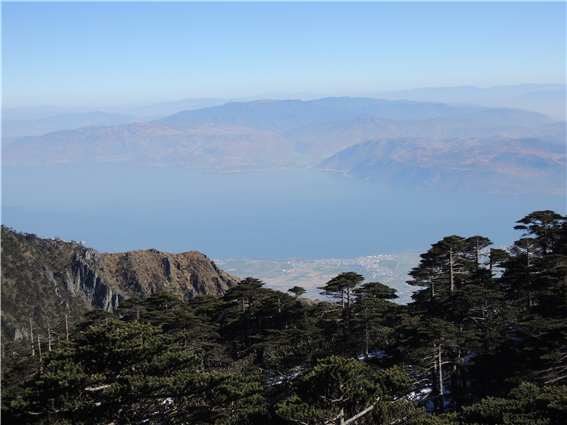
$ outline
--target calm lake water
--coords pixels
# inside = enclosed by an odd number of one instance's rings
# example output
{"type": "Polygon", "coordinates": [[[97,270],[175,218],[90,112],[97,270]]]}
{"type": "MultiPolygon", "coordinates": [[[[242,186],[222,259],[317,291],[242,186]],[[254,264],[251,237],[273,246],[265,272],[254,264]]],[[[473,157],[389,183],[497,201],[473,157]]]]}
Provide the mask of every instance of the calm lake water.
{"type": "Polygon", "coordinates": [[[41,166],[2,166],[2,223],[19,231],[50,237],[80,241],[103,252],[120,252],[129,250],[155,248],[165,252],[201,251],[211,258],[236,258],[283,259],[295,257],[314,259],[345,258],[401,252],[423,251],[445,236],[456,234],[462,236],[482,235],[490,238],[496,245],[509,244],[522,235],[513,229],[514,222],[535,210],[551,209],[566,215],[566,197],[497,195],[396,189],[386,184],[349,178],[333,173],[311,171],[281,172],[248,172],[224,174],[207,173],[202,170],[162,167],[137,167],[116,163],[75,164],[41,166]]]}

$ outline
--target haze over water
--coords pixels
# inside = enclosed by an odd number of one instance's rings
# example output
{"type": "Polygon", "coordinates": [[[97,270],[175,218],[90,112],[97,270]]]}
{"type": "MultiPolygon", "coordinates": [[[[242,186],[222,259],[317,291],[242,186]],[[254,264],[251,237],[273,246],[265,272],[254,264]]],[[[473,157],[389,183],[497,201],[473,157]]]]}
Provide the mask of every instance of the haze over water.
{"type": "Polygon", "coordinates": [[[315,171],[273,172],[208,173],[202,169],[127,166],[120,163],[70,163],[58,165],[2,167],[2,223],[18,231],[67,240],[85,241],[86,245],[107,253],[154,248],[167,252],[200,251],[212,258],[248,258],[271,259],[302,258],[314,259],[345,258],[401,252],[422,252],[445,236],[455,234],[466,237],[479,234],[490,238],[496,245],[509,244],[522,235],[513,229],[514,223],[532,211],[550,209],[566,215],[566,196],[503,195],[400,189],[382,183],[345,177],[339,174],[315,171]]]}

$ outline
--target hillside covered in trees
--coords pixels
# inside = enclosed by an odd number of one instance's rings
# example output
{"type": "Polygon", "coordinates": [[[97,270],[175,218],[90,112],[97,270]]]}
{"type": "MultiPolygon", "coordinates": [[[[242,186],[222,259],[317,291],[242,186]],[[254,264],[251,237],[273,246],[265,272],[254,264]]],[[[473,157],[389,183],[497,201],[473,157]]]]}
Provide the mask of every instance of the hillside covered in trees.
{"type": "Polygon", "coordinates": [[[227,289],[237,284],[241,280],[221,270],[202,253],[195,251],[172,254],[152,249],[113,253],[101,253],[78,242],[62,240],[58,238],[41,238],[34,234],[19,233],[2,225],[2,267],[1,271],[2,285],[2,340],[5,345],[12,341],[28,341],[34,329],[48,337],[60,338],[66,334],[65,327],[76,323],[85,312],[97,308],[114,313],[120,302],[131,297],[145,298],[155,292],[164,291],[172,293],[185,300],[198,295],[211,295],[222,296],[227,289]]]}
{"type": "Polygon", "coordinates": [[[13,346],[2,351],[2,420],[7,424],[132,424],[403,424],[567,424],[567,218],[550,211],[536,211],[515,223],[521,237],[508,250],[490,249],[491,241],[484,236],[446,236],[421,255],[421,262],[410,273],[408,282],[417,288],[409,305],[395,304],[396,291],[378,282],[365,282],[357,272],[340,273],[320,289],[336,301],[312,302],[301,298],[303,289],[297,286],[286,293],[266,288],[262,282],[250,276],[220,296],[204,295],[185,300],[169,292],[156,292],[145,298],[133,297],[121,302],[114,314],[100,309],[87,312],[67,336],[49,344],[43,335],[30,345],[13,346]]]}

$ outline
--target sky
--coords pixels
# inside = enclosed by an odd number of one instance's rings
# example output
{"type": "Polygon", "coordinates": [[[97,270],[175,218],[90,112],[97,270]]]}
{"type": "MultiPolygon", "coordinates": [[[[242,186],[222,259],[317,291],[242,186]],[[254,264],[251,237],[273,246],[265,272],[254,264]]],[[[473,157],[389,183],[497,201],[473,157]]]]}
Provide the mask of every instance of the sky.
{"type": "Polygon", "coordinates": [[[485,88],[498,85],[566,83],[566,2],[560,2],[242,2],[2,2],[1,6],[2,32],[2,107],[6,108],[48,105],[64,107],[132,105],[157,103],[192,98],[239,98],[277,91],[291,93],[304,92],[340,95],[431,87],[450,87],[468,85],[485,88]]]}

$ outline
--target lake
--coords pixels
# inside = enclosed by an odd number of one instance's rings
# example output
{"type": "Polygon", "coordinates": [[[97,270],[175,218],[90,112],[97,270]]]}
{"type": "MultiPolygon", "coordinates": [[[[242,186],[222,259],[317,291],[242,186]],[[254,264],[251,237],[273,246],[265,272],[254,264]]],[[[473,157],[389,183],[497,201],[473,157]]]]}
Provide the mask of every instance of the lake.
{"type": "Polygon", "coordinates": [[[516,221],[533,211],[550,209],[566,215],[566,196],[503,195],[400,189],[381,183],[345,177],[340,174],[316,171],[293,171],[214,173],[201,169],[131,166],[116,162],[26,166],[2,166],[2,223],[18,231],[67,240],[85,241],[86,245],[103,252],[120,252],[129,250],[154,248],[165,252],[201,251],[210,258],[247,258],[270,259],[302,258],[315,259],[345,258],[401,252],[423,251],[445,236],[454,234],[462,236],[482,235],[488,237],[497,245],[510,244],[522,234],[512,229],[516,221]]]}

